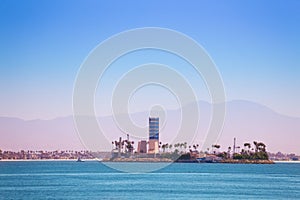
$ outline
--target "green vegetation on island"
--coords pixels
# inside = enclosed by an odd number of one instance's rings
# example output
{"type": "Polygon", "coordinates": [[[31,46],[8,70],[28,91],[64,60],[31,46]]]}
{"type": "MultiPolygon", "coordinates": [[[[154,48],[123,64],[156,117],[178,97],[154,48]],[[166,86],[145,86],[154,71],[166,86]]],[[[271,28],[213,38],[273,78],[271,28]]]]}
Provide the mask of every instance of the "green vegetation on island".
{"type": "Polygon", "coordinates": [[[165,143],[165,144],[160,142],[158,148],[158,153],[140,153],[136,151],[132,151],[132,143],[127,140],[123,143],[124,145],[124,152],[123,150],[122,141],[119,142],[115,141],[116,147],[115,151],[113,151],[112,156],[108,161],[125,162],[160,162],[190,162],[213,163],[254,163],[269,164],[274,162],[270,161],[268,154],[266,150],[266,145],[262,142],[253,141],[253,144],[249,143],[244,143],[243,148],[236,146],[234,138],[234,143],[233,147],[228,147],[226,151],[220,151],[221,145],[217,144],[212,145],[211,148],[207,148],[205,151],[199,150],[200,146],[199,144],[193,144],[188,146],[187,142],[172,144],[165,143]],[[120,147],[121,149],[117,149],[120,147]]]}

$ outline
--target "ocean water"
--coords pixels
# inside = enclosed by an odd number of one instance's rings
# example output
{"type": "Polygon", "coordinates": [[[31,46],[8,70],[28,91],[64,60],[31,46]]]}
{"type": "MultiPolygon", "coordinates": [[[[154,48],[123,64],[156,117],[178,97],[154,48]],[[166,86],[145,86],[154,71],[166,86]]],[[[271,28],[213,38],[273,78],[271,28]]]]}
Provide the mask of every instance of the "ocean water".
{"type": "MultiPolygon", "coordinates": [[[[110,168],[98,162],[45,161],[41,162],[36,161],[28,162],[16,161],[18,162],[0,162],[0,199],[300,199],[300,164],[280,163],[282,164],[266,165],[223,164],[174,163],[167,167],[151,173],[123,173],[110,168]]],[[[130,163],[138,165],[136,167],[146,167],[154,163],[130,163]]]]}

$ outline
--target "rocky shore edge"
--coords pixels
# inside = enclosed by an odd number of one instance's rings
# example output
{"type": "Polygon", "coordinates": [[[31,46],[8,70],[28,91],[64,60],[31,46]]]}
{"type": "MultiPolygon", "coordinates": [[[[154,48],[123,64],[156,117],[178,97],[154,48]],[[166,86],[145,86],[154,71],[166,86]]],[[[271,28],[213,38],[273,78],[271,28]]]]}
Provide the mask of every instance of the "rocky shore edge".
{"type": "Polygon", "coordinates": [[[220,163],[224,163],[237,164],[275,164],[275,162],[271,160],[251,160],[245,159],[241,160],[233,159],[224,159],[226,160],[221,160],[220,163]]]}
{"type": "MultiPolygon", "coordinates": [[[[198,163],[198,161],[196,160],[180,160],[176,161],[166,158],[115,158],[113,159],[103,159],[102,162],[170,162],[189,163],[198,163]]],[[[225,163],[232,164],[275,164],[275,162],[271,160],[242,160],[230,159],[227,159],[212,163],[222,163],[227,164],[225,163]]]]}
{"type": "Polygon", "coordinates": [[[173,160],[166,158],[116,158],[112,159],[103,159],[102,162],[173,162],[173,160]]]}

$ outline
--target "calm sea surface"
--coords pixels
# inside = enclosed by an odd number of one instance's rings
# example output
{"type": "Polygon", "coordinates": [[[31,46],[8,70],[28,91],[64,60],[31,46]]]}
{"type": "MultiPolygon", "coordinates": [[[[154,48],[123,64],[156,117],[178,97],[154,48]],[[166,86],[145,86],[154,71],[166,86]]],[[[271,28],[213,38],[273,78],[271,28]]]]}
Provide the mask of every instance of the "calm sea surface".
{"type": "MultiPolygon", "coordinates": [[[[151,173],[132,174],[119,172],[108,167],[98,162],[75,162],[65,161],[23,162],[0,162],[0,199],[138,199],[239,199],[300,199],[300,164],[249,165],[237,164],[202,164],[176,163],[158,171],[151,173]]],[[[136,164],[140,167],[146,167],[150,164],[155,163],[130,163],[136,164]]]]}

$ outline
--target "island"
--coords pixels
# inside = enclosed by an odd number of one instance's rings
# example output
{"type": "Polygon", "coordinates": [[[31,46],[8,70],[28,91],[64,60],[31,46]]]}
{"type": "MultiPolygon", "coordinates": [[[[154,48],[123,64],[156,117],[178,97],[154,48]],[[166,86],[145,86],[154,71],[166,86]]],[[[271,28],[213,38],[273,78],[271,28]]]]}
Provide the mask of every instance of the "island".
{"type": "MultiPolygon", "coordinates": [[[[244,148],[241,149],[240,147],[235,145],[235,137],[234,140],[234,147],[228,147],[227,151],[219,151],[221,145],[217,144],[212,145],[210,150],[209,148],[205,151],[198,150],[199,146],[198,144],[195,144],[188,146],[186,142],[173,144],[165,144],[159,143],[158,148],[158,152],[152,151],[147,152],[145,147],[142,148],[142,144],[140,142],[139,146],[138,151],[133,152],[132,142],[129,139],[122,141],[120,137],[120,140],[113,143],[116,147],[112,150],[112,154],[110,158],[106,158],[101,161],[106,162],[167,162],[190,163],[220,163],[243,164],[275,164],[269,157],[268,153],[266,150],[266,145],[262,142],[253,141],[253,146],[249,143],[244,143],[244,148]]],[[[144,142],[146,144],[150,144],[145,142],[144,142]]]]}

